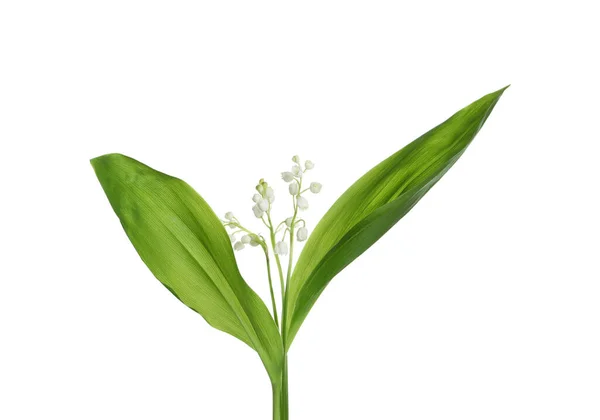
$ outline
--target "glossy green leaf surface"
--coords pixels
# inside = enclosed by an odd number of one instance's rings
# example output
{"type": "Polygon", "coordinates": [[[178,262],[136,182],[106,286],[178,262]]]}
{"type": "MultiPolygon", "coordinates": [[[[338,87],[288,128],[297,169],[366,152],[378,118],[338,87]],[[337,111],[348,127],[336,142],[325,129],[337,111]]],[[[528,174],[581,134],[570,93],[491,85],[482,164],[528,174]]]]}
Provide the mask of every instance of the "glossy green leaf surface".
{"type": "Polygon", "coordinates": [[[179,300],[202,316],[211,325],[240,339],[258,352],[273,382],[280,382],[283,351],[280,334],[265,304],[243,279],[238,269],[228,235],[218,218],[206,202],[184,181],[159,172],[131,158],[118,154],[109,154],[92,159],[91,163],[104,190],[127,235],[141,258],[158,280],[170,290],[179,300]]]}
{"type": "Polygon", "coordinates": [[[351,186],[334,204],[315,228],[304,247],[292,276],[288,290],[286,317],[286,347],[290,346],[298,330],[312,307],[331,279],[373,244],[414,206],[459,158],[481,128],[505,89],[487,95],[461,110],[444,122],[420,137],[372,169],[351,186]]]}

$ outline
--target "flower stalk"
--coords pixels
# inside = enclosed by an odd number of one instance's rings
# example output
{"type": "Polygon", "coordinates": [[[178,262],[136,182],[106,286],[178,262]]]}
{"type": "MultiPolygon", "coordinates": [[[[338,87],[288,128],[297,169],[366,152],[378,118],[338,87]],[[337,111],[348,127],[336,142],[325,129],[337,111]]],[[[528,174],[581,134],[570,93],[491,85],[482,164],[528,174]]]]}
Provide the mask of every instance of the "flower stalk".
{"type": "Polygon", "coordinates": [[[273,315],[276,326],[280,329],[279,323],[277,307],[273,286],[271,272],[271,268],[269,254],[268,249],[265,244],[263,248],[265,254],[268,278],[270,294],[272,305],[273,315]]]}
{"type": "MultiPolygon", "coordinates": [[[[296,241],[303,242],[308,238],[308,231],[305,221],[298,218],[299,211],[307,210],[309,206],[308,200],[303,194],[310,192],[314,194],[319,193],[322,187],[319,182],[312,182],[309,188],[302,190],[303,178],[307,172],[313,169],[315,165],[312,161],[305,161],[303,169],[299,156],[295,156],[291,159],[294,163],[290,171],[282,172],[281,177],[288,184],[288,190],[292,200],[292,215],[275,226],[272,216],[272,207],[275,200],[275,193],[273,189],[264,179],[260,180],[256,187],[257,192],[252,197],[253,204],[252,211],[255,217],[261,220],[268,231],[268,241],[261,235],[253,232],[242,225],[232,212],[225,213],[223,224],[232,230],[230,237],[234,250],[239,251],[244,250],[246,245],[256,246],[260,245],[264,252],[272,307],[272,315],[277,328],[281,334],[283,349],[287,349],[286,336],[287,290],[292,276],[294,257],[294,246],[296,241]],[[281,296],[281,317],[278,311],[278,307],[272,280],[270,254],[273,253],[279,279],[279,285],[281,296]],[[287,255],[287,266],[285,276],[281,259],[287,255]],[[243,234],[240,240],[236,239],[238,234],[243,234]]],[[[273,381],[273,420],[288,420],[289,413],[288,394],[288,377],[287,352],[284,350],[281,373],[281,377],[273,381]]]]}

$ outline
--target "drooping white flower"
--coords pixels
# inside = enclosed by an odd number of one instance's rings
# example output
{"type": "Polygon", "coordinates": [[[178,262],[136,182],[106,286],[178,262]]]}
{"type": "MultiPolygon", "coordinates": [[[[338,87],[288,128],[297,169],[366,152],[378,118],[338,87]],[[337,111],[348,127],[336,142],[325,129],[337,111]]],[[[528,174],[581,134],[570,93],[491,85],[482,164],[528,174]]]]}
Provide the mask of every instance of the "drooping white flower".
{"type": "Polygon", "coordinates": [[[262,196],[259,194],[254,194],[252,198],[253,202],[258,203],[258,201],[262,199],[262,196]]]}
{"type": "Polygon", "coordinates": [[[235,242],[236,238],[235,239],[235,235],[236,234],[232,233],[228,235],[230,236],[229,237],[232,243],[235,242]]]}
{"type": "Polygon", "coordinates": [[[261,198],[257,203],[257,205],[262,212],[267,211],[269,208],[269,202],[267,199],[261,198]]]}
{"type": "Polygon", "coordinates": [[[258,218],[262,218],[264,213],[264,211],[258,205],[253,206],[252,209],[254,213],[254,215],[258,218]]]}
{"type": "Polygon", "coordinates": [[[275,247],[275,252],[277,255],[281,255],[284,256],[288,254],[288,246],[286,242],[282,241],[281,241],[277,243],[275,247]]]}
{"type": "Polygon", "coordinates": [[[269,203],[273,203],[275,199],[275,196],[274,191],[271,187],[267,187],[266,190],[265,195],[269,203]]]}
{"type": "Polygon", "coordinates": [[[294,196],[298,194],[299,190],[299,185],[297,182],[293,182],[289,184],[289,190],[290,194],[294,196]]]}
{"type": "Polygon", "coordinates": [[[310,170],[314,168],[314,163],[312,161],[308,160],[305,163],[305,168],[306,170],[310,170]]]}
{"type": "Polygon", "coordinates": [[[227,212],[225,215],[225,219],[231,221],[233,221],[234,218],[234,214],[231,212],[227,212]]]}
{"type": "Polygon", "coordinates": [[[302,176],[302,170],[299,165],[294,165],[292,168],[292,173],[297,177],[301,178],[302,176]]]}
{"type": "Polygon", "coordinates": [[[286,182],[290,182],[294,180],[294,174],[291,172],[283,172],[281,173],[282,179],[286,182]]]}
{"type": "Polygon", "coordinates": [[[237,251],[239,251],[245,248],[245,245],[241,242],[239,241],[234,244],[234,249],[237,251]]]}
{"type": "Polygon", "coordinates": [[[297,240],[300,242],[304,241],[307,239],[308,235],[308,231],[306,227],[302,227],[298,229],[297,234],[297,240]]]}
{"type": "Polygon", "coordinates": [[[287,227],[291,227],[293,221],[293,217],[288,217],[287,219],[286,217],[285,223],[287,227]]]}
{"type": "Polygon", "coordinates": [[[252,234],[250,244],[252,247],[256,247],[256,246],[260,245],[260,243],[257,236],[252,234]]]}
{"type": "Polygon", "coordinates": [[[299,209],[304,210],[308,209],[309,205],[308,201],[305,197],[301,196],[300,195],[297,199],[297,204],[299,209]]]}
{"type": "Polygon", "coordinates": [[[320,192],[323,185],[317,182],[312,182],[310,185],[310,190],[311,192],[316,194],[320,192]]]}
{"type": "Polygon", "coordinates": [[[300,159],[298,155],[294,155],[296,156],[293,156],[292,161],[297,164],[299,165],[300,163],[300,159]]]}
{"type": "Polygon", "coordinates": [[[242,236],[241,241],[244,244],[250,244],[252,240],[251,236],[246,234],[247,235],[242,236]]]}

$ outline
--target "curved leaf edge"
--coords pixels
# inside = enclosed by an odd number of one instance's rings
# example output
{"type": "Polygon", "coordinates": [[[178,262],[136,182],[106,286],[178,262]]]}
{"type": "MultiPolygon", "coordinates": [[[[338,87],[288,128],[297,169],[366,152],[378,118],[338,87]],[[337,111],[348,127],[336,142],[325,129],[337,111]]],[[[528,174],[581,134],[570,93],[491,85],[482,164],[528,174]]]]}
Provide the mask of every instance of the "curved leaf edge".
{"type": "MultiPolygon", "coordinates": [[[[272,383],[279,383],[281,379],[281,372],[283,364],[283,347],[281,339],[277,340],[276,349],[266,349],[258,339],[260,327],[247,313],[246,304],[252,305],[260,312],[260,316],[271,321],[273,329],[279,333],[272,316],[261,297],[251,288],[243,278],[231,249],[232,258],[242,289],[237,291],[246,294],[248,302],[242,302],[238,294],[234,292],[231,283],[226,285],[230,290],[244,312],[245,323],[241,320],[235,310],[231,308],[235,315],[240,321],[240,325],[246,332],[246,337],[234,334],[224,329],[184,301],[173,288],[165,283],[150,269],[155,278],[181,302],[187,307],[199,315],[212,327],[238,339],[257,352],[270,378],[272,383]],[[246,322],[250,324],[253,334],[247,331],[246,322]],[[265,357],[266,353],[272,356],[265,357]]],[[[120,153],[109,153],[90,159],[90,163],[94,170],[103,189],[105,188],[98,170],[98,166],[105,163],[105,159],[126,159],[168,178],[174,182],[178,182],[195,194],[206,203],[207,207],[211,210],[215,218],[219,218],[205,201],[188,183],[181,179],[157,170],[135,159],[120,153]]],[[[128,238],[132,241],[130,235],[111,199],[108,199],[128,238]]],[[[149,269],[149,264],[134,246],[136,253],[149,269]]],[[[228,235],[223,227],[222,235],[228,235]]],[[[214,286],[218,289],[217,285],[210,279],[214,286]]]]}
{"type": "Polygon", "coordinates": [[[460,157],[485,123],[505,90],[509,88],[510,84],[501,89],[483,96],[473,103],[458,111],[447,119],[387,158],[371,169],[344,192],[332,206],[332,209],[339,200],[359,182],[365,177],[406,149],[414,145],[442,126],[450,122],[468,107],[487,98],[493,98],[468,144],[461,151],[451,158],[443,170],[433,179],[423,184],[402,192],[390,201],[376,209],[355,223],[336,245],[332,247],[311,272],[296,295],[296,299],[288,306],[285,343],[287,353],[304,320],[320,295],[335,276],[363,253],[378,240],[414,207],[417,203],[441,178],[454,164],[460,157]],[[318,288],[316,292],[304,296],[303,293],[320,275],[327,263],[341,253],[348,244],[359,241],[366,235],[364,231],[382,216],[394,211],[398,212],[390,223],[380,229],[380,234],[371,242],[364,243],[352,253],[353,257],[348,262],[335,267],[329,279],[318,288]],[[409,205],[407,209],[402,210],[404,203],[409,205]],[[303,302],[304,305],[303,311],[298,309],[303,302]],[[416,199],[411,201],[410,199],[413,194],[416,199]]]}

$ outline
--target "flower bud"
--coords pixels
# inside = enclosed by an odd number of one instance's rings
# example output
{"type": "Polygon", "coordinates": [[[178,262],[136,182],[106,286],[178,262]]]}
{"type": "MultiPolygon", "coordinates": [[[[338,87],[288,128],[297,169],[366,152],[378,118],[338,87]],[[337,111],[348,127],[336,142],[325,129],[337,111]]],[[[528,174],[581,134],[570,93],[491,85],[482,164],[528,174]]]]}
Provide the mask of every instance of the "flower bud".
{"type": "Polygon", "coordinates": [[[260,242],[258,236],[253,234],[252,236],[251,234],[251,238],[250,245],[253,247],[255,247],[260,245],[260,242]]]}
{"type": "Polygon", "coordinates": [[[304,241],[307,239],[308,235],[308,231],[306,227],[302,227],[298,229],[297,234],[297,240],[300,242],[304,241]]]}
{"type": "Polygon", "coordinates": [[[281,173],[282,179],[286,182],[290,182],[294,180],[294,174],[291,172],[283,172],[281,173]]]}
{"type": "Polygon", "coordinates": [[[300,164],[300,159],[298,155],[295,155],[292,159],[293,162],[297,164],[300,164]]]}
{"type": "Polygon", "coordinates": [[[308,160],[305,163],[305,168],[306,170],[310,170],[314,168],[314,163],[312,161],[308,160]]]}
{"type": "Polygon", "coordinates": [[[257,203],[257,205],[262,212],[267,211],[269,208],[269,203],[267,199],[261,198],[257,203]]]}
{"type": "Polygon", "coordinates": [[[258,201],[263,197],[259,194],[254,194],[252,198],[253,202],[258,203],[258,201]]]}
{"type": "Polygon", "coordinates": [[[225,219],[231,221],[233,221],[234,218],[234,214],[231,212],[227,212],[225,215],[225,219]]]}
{"type": "Polygon", "coordinates": [[[245,245],[241,242],[240,243],[239,241],[234,244],[234,248],[236,251],[240,251],[240,250],[244,249],[245,245]]]}
{"type": "Polygon", "coordinates": [[[233,244],[235,242],[236,238],[235,239],[235,235],[236,234],[232,233],[230,234],[229,235],[230,240],[233,244]]]}
{"type": "Polygon", "coordinates": [[[269,203],[273,203],[275,199],[275,196],[274,191],[271,187],[267,187],[265,193],[267,199],[269,203]]]}
{"type": "Polygon", "coordinates": [[[258,185],[256,186],[256,190],[264,197],[266,192],[267,186],[268,188],[268,183],[265,182],[264,179],[260,179],[258,185]]]}
{"type": "Polygon", "coordinates": [[[299,165],[294,165],[292,168],[292,173],[297,177],[301,178],[302,176],[302,170],[299,165]]]}
{"type": "Polygon", "coordinates": [[[251,236],[246,234],[247,235],[242,236],[241,241],[244,244],[250,244],[252,240],[251,236]]]}
{"type": "Polygon", "coordinates": [[[309,205],[308,201],[305,197],[301,196],[300,195],[297,199],[297,204],[299,209],[304,210],[308,209],[309,205]]]}
{"type": "Polygon", "coordinates": [[[288,217],[285,221],[285,223],[287,227],[291,227],[293,221],[293,217],[288,217]]]}
{"type": "Polygon", "coordinates": [[[298,194],[299,190],[299,186],[297,182],[293,182],[289,184],[289,190],[290,194],[294,196],[298,194]]]}
{"type": "Polygon", "coordinates": [[[282,241],[281,241],[277,243],[275,247],[275,252],[277,255],[281,255],[284,256],[288,254],[288,246],[286,242],[282,241]]]}
{"type": "Polygon", "coordinates": [[[258,218],[262,218],[264,213],[264,212],[258,205],[253,206],[252,209],[254,213],[254,215],[258,218]]]}
{"type": "Polygon", "coordinates": [[[315,194],[319,193],[321,190],[322,186],[323,185],[317,182],[312,182],[310,186],[310,191],[315,194]]]}

